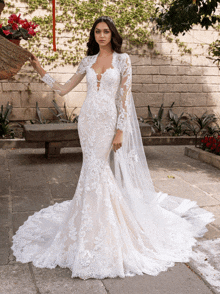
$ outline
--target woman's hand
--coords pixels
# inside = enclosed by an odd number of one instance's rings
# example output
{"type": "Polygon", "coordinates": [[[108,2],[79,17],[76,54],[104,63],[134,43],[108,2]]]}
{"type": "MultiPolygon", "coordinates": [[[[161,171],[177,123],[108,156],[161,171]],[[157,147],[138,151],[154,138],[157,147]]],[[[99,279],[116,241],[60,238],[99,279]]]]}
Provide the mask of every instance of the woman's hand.
{"type": "Polygon", "coordinates": [[[34,54],[32,54],[33,56],[31,58],[30,62],[31,64],[34,68],[36,70],[41,67],[39,60],[37,58],[34,54]]]}
{"type": "Polygon", "coordinates": [[[123,139],[123,131],[119,130],[117,130],[117,131],[112,144],[113,144],[113,149],[115,153],[122,145],[123,139]]]}
{"type": "Polygon", "coordinates": [[[33,55],[30,61],[31,64],[38,73],[43,77],[46,73],[46,71],[42,68],[40,63],[36,56],[32,54],[33,55]]]}

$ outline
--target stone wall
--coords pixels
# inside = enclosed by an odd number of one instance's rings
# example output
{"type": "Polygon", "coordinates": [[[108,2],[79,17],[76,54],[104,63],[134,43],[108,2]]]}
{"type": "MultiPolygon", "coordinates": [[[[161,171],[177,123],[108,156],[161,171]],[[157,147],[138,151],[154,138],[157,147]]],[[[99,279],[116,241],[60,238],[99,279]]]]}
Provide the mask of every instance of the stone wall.
{"type": "Polygon", "coordinates": [[[132,55],[133,75],[133,93],[138,115],[146,117],[147,113],[147,104],[156,112],[162,103],[167,109],[175,101],[174,111],[179,114],[183,112],[187,113],[200,115],[207,110],[210,113],[215,113],[220,117],[220,81],[219,68],[208,58],[208,44],[212,42],[218,38],[218,33],[213,30],[204,30],[196,26],[192,31],[184,36],[178,36],[180,42],[184,42],[188,48],[192,48],[192,54],[187,54],[181,51],[181,48],[176,44],[175,40],[171,43],[164,38],[159,37],[155,38],[157,42],[157,49],[161,54],[155,57],[150,57],[140,58],[136,55],[132,55]]]}
{"type": "MultiPolygon", "coordinates": [[[[220,117],[220,90],[219,85],[220,79],[218,67],[211,60],[207,59],[208,53],[208,44],[218,38],[218,32],[211,30],[206,31],[198,27],[196,27],[184,36],[178,36],[178,40],[171,36],[174,40],[168,40],[158,35],[154,36],[156,46],[154,50],[150,50],[146,47],[141,49],[124,46],[124,50],[130,54],[133,72],[133,83],[132,88],[138,116],[147,117],[147,106],[150,105],[153,113],[156,113],[162,102],[167,110],[173,101],[175,102],[174,111],[179,114],[182,112],[201,115],[207,110],[210,113],[215,113],[220,117]],[[192,54],[185,53],[183,49],[185,47],[179,42],[184,42],[188,48],[192,48],[192,54]],[[139,53],[145,52],[145,56],[141,57],[139,53]],[[158,55],[152,54],[155,49],[158,55]]],[[[15,80],[6,80],[0,81],[0,105],[5,105],[9,100],[13,105],[13,111],[10,119],[16,121],[35,119],[36,115],[36,100],[45,118],[52,118],[52,114],[47,108],[52,106],[52,100],[55,99],[62,108],[65,100],[71,112],[74,108],[74,113],[79,114],[83,102],[86,96],[86,78],[70,93],[64,97],[60,97],[54,92],[44,83],[36,80],[32,80],[26,76],[21,75],[32,71],[32,67],[27,65],[15,76],[15,80]],[[27,90],[29,86],[30,91],[27,90]]],[[[50,73],[57,81],[64,83],[73,75],[77,68],[72,66],[54,68],[50,73]]],[[[16,5],[22,13],[25,9],[25,3],[17,1],[16,5]]],[[[59,43],[62,44],[62,39],[67,36],[61,35],[59,43]]],[[[49,66],[44,68],[49,71],[49,66]]]]}

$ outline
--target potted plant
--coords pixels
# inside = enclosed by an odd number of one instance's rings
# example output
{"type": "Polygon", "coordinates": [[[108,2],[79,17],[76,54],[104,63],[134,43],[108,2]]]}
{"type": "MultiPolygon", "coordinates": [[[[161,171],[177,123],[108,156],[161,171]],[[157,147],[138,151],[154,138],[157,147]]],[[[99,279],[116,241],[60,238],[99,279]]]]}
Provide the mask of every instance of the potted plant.
{"type": "Polygon", "coordinates": [[[38,25],[32,22],[28,22],[27,19],[21,19],[21,14],[17,15],[13,14],[9,17],[7,25],[0,24],[0,35],[4,37],[10,41],[18,45],[19,45],[21,39],[23,39],[27,40],[32,37],[36,35],[37,32],[34,30],[36,29],[38,25]]]}

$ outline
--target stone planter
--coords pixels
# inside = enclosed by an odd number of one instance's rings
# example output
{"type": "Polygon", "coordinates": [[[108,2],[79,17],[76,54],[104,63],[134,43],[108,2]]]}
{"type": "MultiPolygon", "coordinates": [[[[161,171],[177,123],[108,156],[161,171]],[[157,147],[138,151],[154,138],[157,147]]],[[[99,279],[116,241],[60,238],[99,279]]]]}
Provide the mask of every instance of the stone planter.
{"type": "Polygon", "coordinates": [[[192,158],[197,159],[201,161],[209,164],[219,169],[220,169],[220,156],[218,155],[213,154],[198,148],[194,147],[185,147],[185,155],[192,158]]]}
{"type": "Polygon", "coordinates": [[[183,136],[173,137],[175,136],[154,136],[146,137],[142,135],[143,145],[145,146],[164,145],[171,145],[175,146],[180,145],[195,145],[195,137],[183,136]]]}

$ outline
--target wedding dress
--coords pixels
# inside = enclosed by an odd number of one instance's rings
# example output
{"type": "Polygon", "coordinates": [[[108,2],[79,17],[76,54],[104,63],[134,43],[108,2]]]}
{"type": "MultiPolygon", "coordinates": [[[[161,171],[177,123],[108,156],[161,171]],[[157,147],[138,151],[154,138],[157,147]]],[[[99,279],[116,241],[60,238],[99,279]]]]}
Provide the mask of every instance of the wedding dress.
{"type": "Polygon", "coordinates": [[[13,244],[12,248],[17,260],[23,263],[32,262],[36,267],[43,268],[67,267],[71,269],[73,277],[102,279],[106,277],[121,277],[145,274],[156,275],[170,267],[176,262],[188,262],[192,254],[192,248],[196,243],[196,237],[201,237],[207,231],[205,226],[213,220],[213,215],[201,208],[193,201],[155,192],[149,172],[144,151],[132,96],[131,90],[132,70],[129,55],[125,53],[121,54],[113,52],[111,67],[104,72],[99,80],[93,66],[96,62],[98,54],[85,57],[81,62],[76,73],[65,85],[58,84],[48,73],[41,79],[62,96],[72,90],[86,75],[87,81],[87,95],[80,112],[78,124],[78,129],[83,155],[83,162],[80,176],[73,200],[54,204],[35,213],[20,227],[13,238],[13,244]],[[115,154],[111,147],[117,129],[123,130],[123,145],[115,154]]]}

